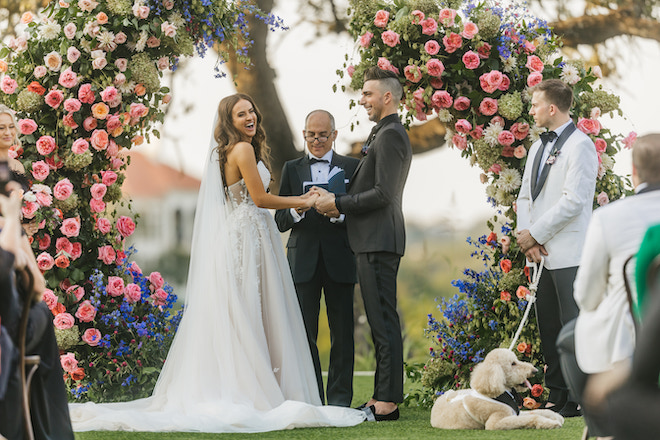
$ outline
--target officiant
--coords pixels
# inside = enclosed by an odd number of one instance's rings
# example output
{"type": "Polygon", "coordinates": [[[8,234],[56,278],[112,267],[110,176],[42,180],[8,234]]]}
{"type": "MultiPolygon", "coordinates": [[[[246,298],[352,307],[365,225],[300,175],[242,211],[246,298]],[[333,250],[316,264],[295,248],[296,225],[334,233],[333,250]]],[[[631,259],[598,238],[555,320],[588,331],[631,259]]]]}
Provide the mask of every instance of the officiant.
{"type": "MultiPolygon", "coordinates": [[[[354,357],[354,344],[353,297],[356,274],[355,258],[349,246],[343,215],[338,218],[328,218],[314,211],[291,208],[278,210],[274,217],[281,233],[291,229],[287,245],[287,255],[303,317],[318,381],[321,400],[330,405],[350,407],[353,392],[352,385],[354,357]],[[321,295],[325,300],[331,343],[327,388],[325,394],[317,343],[321,295]]],[[[286,162],[282,171],[279,196],[302,195],[313,185],[329,187],[331,191],[344,192],[360,160],[338,154],[332,149],[337,136],[334,117],[326,110],[315,110],[307,115],[303,132],[307,152],[302,157],[286,162]]]]}

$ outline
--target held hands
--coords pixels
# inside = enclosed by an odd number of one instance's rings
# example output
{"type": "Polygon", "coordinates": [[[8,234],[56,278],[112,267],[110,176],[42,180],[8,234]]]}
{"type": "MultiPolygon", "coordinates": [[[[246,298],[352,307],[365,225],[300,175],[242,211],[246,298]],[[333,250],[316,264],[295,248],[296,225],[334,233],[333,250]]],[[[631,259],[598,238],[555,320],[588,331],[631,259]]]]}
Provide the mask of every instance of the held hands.
{"type": "Polygon", "coordinates": [[[340,216],[340,214],[336,207],[335,200],[335,196],[333,193],[329,192],[322,188],[314,186],[310,191],[315,193],[319,196],[316,201],[315,208],[319,213],[327,217],[333,217],[335,218],[340,216]]]}
{"type": "Polygon", "coordinates": [[[540,263],[542,258],[543,257],[548,255],[548,253],[543,245],[537,244],[528,249],[525,253],[527,259],[535,263],[540,263]]]}
{"type": "Polygon", "coordinates": [[[296,208],[297,213],[299,214],[303,214],[301,213],[305,212],[314,206],[319,196],[317,193],[310,191],[301,196],[305,204],[301,207],[296,208]]]}
{"type": "Polygon", "coordinates": [[[536,240],[531,235],[528,229],[523,229],[525,230],[517,231],[516,236],[517,242],[519,246],[524,253],[527,253],[533,246],[538,244],[536,240]]]}

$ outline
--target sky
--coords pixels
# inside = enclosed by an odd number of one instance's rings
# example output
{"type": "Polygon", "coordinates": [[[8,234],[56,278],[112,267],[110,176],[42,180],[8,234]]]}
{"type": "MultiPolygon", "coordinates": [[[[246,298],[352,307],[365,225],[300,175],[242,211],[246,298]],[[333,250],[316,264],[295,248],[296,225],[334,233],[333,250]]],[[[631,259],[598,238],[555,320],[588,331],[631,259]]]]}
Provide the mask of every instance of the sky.
{"type": "MultiPolygon", "coordinates": [[[[345,54],[354,55],[355,46],[348,36],[328,36],[315,38],[315,29],[311,24],[303,23],[287,31],[273,34],[268,44],[269,61],[277,73],[276,86],[289,120],[299,151],[303,149],[302,133],[306,113],[317,108],[327,109],[335,116],[339,133],[335,150],[341,154],[348,152],[350,143],[364,141],[373,125],[360,105],[349,110],[349,99],[359,97],[355,92],[332,92],[332,86],[339,81],[335,71],[342,68],[345,54]],[[349,126],[359,121],[353,132],[349,126]]],[[[172,81],[173,98],[168,118],[161,130],[162,140],[138,148],[148,155],[196,177],[201,177],[217,104],[221,98],[235,92],[230,78],[217,79],[212,76],[217,56],[210,54],[205,58],[193,58],[188,60],[172,81]]],[[[495,212],[486,202],[485,186],[479,182],[480,169],[469,165],[456,149],[444,147],[414,156],[404,195],[404,212],[407,222],[424,226],[443,222],[458,230],[466,229],[495,212]]],[[[607,116],[601,118],[601,123],[624,135],[633,130],[642,135],[657,130],[656,100],[660,97],[660,85],[656,75],[660,50],[660,45],[652,41],[628,40],[607,44],[608,50],[620,52],[617,64],[619,76],[602,81],[604,88],[620,96],[622,109],[626,117],[612,120],[607,116]]],[[[295,2],[278,2],[284,4],[275,12],[289,23],[295,23],[295,2]]],[[[625,151],[616,157],[618,174],[630,174],[630,151],[625,151]]],[[[268,117],[269,109],[260,108],[264,118],[268,117]]]]}

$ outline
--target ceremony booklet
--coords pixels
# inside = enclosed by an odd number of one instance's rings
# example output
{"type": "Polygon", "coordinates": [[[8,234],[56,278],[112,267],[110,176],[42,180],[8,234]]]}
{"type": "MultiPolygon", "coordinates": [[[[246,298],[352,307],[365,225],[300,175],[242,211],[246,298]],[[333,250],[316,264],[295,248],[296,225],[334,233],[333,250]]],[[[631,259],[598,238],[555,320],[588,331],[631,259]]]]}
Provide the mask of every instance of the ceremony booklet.
{"type": "Polygon", "coordinates": [[[329,173],[327,182],[317,182],[307,181],[303,182],[303,192],[307,192],[313,186],[315,186],[326,189],[326,190],[335,194],[346,194],[346,183],[348,183],[347,179],[345,178],[345,174],[344,170],[336,166],[331,169],[329,173]]]}

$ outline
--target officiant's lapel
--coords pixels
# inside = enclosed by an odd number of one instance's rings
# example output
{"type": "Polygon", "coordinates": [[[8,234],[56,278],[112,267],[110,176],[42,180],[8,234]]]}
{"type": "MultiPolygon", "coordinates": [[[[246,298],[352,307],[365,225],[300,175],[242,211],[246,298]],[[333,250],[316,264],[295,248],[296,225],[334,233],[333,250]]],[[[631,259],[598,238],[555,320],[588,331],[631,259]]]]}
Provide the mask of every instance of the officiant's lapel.
{"type": "MultiPolygon", "coordinates": [[[[563,131],[556,141],[550,153],[549,157],[556,156],[563,146],[568,138],[569,138],[576,128],[572,122],[563,131]]],[[[540,193],[552,165],[546,162],[543,166],[538,182],[532,182],[532,200],[536,199],[540,193]]],[[[543,155],[543,150],[540,149],[537,154],[543,155]]]]}
{"type": "Polygon", "coordinates": [[[301,159],[296,166],[296,170],[298,174],[299,179],[301,183],[304,182],[312,181],[310,163],[308,154],[301,159]]]}

